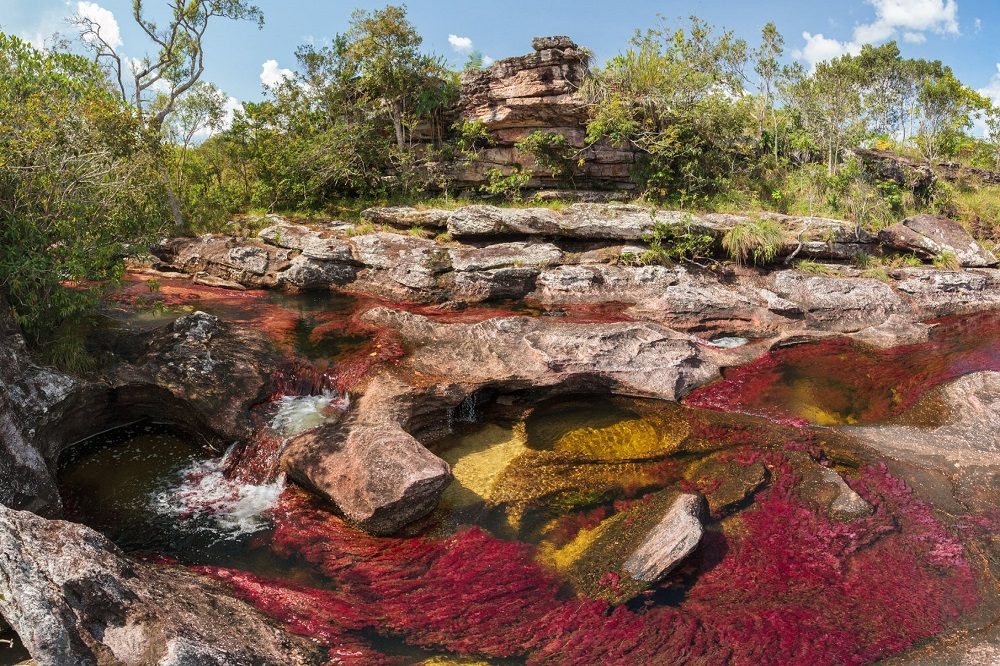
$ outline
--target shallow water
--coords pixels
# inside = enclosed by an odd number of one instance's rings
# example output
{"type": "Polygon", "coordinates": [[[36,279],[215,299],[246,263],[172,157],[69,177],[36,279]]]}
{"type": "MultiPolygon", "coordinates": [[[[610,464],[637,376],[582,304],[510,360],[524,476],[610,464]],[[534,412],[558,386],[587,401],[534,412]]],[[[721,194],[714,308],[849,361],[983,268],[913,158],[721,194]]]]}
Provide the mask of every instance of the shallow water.
{"type": "Polygon", "coordinates": [[[213,452],[201,448],[190,438],[162,426],[149,425],[114,431],[85,442],[66,454],[61,462],[59,482],[67,519],[88,525],[104,534],[127,552],[165,556],[187,565],[221,565],[247,567],[261,572],[284,573],[286,568],[269,552],[258,547],[267,540],[271,526],[264,513],[275,505],[284,487],[284,480],[261,486],[227,481],[222,472],[222,459],[213,452]]]}
{"type": "Polygon", "coordinates": [[[723,380],[697,390],[685,400],[685,404],[728,411],[735,411],[826,426],[878,423],[894,418],[913,405],[926,392],[945,382],[963,375],[986,370],[1000,370],[1000,313],[990,312],[971,316],[943,319],[936,323],[928,342],[887,350],[872,349],[844,338],[779,349],[746,366],[725,370],[723,380]]]}

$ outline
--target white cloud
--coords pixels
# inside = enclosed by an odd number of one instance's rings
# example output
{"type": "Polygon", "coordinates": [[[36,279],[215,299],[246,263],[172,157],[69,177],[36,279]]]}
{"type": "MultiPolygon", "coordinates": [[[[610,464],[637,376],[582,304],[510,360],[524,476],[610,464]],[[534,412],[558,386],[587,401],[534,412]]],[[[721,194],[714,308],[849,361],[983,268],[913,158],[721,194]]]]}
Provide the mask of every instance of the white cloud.
{"type": "Polygon", "coordinates": [[[806,44],[801,48],[794,51],[793,56],[808,63],[812,68],[818,63],[834,59],[848,53],[856,53],[860,50],[855,43],[847,42],[842,42],[838,40],[826,37],[822,34],[812,34],[804,31],[803,38],[806,44]]]}
{"type": "Polygon", "coordinates": [[[996,104],[1000,104],[1000,63],[996,63],[996,70],[987,86],[978,90],[980,94],[988,98],[996,104]]]}
{"type": "Polygon", "coordinates": [[[926,41],[928,32],[943,35],[960,35],[957,0],[865,0],[874,8],[875,17],[872,22],[855,25],[851,41],[842,41],[819,34],[803,33],[805,45],[792,53],[795,57],[808,63],[814,67],[816,63],[848,53],[858,53],[864,44],[878,44],[900,36],[907,43],[918,44],[926,41]]]}
{"type": "Polygon", "coordinates": [[[977,17],[974,21],[974,29],[976,33],[979,33],[982,29],[982,19],[977,17]]]}
{"type": "Polygon", "coordinates": [[[958,0],[866,0],[876,9],[876,24],[881,24],[893,30],[900,29],[916,32],[931,31],[942,34],[959,34],[958,11],[958,0]]]}
{"type": "Polygon", "coordinates": [[[454,34],[449,34],[448,41],[454,50],[460,53],[470,53],[473,49],[473,42],[471,38],[467,37],[458,36],[454,34]]]}
{"type": "Polygon", "coordinates": [[[488,67],[495,63],[495,59],[487,55],[483,55],[483,65],[484,67],[488,67]]]}
{"type": "MultiPolygon", "coordinates": [[[[112,12],[94,2],[77,2],[76,16],[94,23],[99,36],[112,48],[118,48],[122,43],[119,25],[112,12]]],[[[91,41],[95,37],[90,37],[91,41]]]]}
{"type": "Polygon", "coordinates": [[[269,59],[262,64],[262,70],[260,75],[260,79],[264,86],[269,87],[277,86],[285,80],[293,77],[293,72],[286,68],[279,68],[277,60],[269,59]]]}

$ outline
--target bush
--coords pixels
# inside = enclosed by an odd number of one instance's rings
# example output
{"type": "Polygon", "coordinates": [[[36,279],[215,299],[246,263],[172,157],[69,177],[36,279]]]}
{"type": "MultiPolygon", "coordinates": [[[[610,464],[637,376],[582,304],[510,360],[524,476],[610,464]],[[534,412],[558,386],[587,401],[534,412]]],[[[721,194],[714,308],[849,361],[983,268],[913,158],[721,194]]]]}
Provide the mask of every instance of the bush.
{"type": "Polygon", "coordinates": [[[570,177],[574,171],[575,163],[574,157],[575,151],[568,141],[564,134],[536,130],[516,143],[515,148],[522,153],[531,155],[534,159],[538,168],[550,174],[553,178],[562,177],[570,177]]]}
{"type": "Polygon", "coordinates": [[[133,111],[113,94],[102,71],[86,58],[50,51],[38,51],[19,39],[0,33],[0,283],[27,338],[52,360],[75,366],[82,347],[69,341],[98,304],[101,285],[120,278],[126,258],[144,255],[167,218],[160,155],[133,111]]]}
{"type": "Polygon", "coordinates": [[[711,257],[714,244],[713,236],[694,226],[692,216],[686,215],[680,223],[672,223],[664,221],[655,222],[652,233],[644,239],[651,247],[638,258],[623,255],[620,260],[624,263],[657,264],[665,264],[682,261],[690,261],[694,262],[711,257]]]}
{"type": "Polygon", "coordinates": [[[487,183],[480,188],[482,192],[516,201],[520,201],[523,188],[531,181],[532,176],[530,172],[519,167],[508,174],[499,169],[492,169],[487,174],[487,183]]]}
{"type": "Polygon", "coordinates": [[[725,234],[722,241],[723,248],[739,266],[751,261],[756,264],[768,264],[775,260],[785,240],[785,233],[781,226],[773,220],[758,219],[754,220],[741,221],[725,234]]]}

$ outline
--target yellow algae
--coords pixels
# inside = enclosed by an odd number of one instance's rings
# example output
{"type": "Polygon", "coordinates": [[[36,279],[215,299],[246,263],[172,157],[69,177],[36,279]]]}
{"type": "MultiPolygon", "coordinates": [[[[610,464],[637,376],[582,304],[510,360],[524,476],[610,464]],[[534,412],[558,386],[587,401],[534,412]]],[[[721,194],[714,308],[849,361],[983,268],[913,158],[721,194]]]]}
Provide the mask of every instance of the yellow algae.
{"type": "Polygon", "coordinates": [[[570,569],[591,547],[606,530],[610,524],[614,522],[615,517],[602,522],[592,529],[581,529],[572,541],[561,548],[556,548],[551,542],[543,542],[539,545],[537,558],[540,563],[561,572],[570,569]]]}
{"type": "Polygon", "coordinates": [[[446,490],[443,499],[449,505],[456,508],[484,501],[492,501],[495,486],[511,462],[527,451],[523,425],[518,424],[513,429],[490,425],[461,438],[457,445],[441,452],[442,457],[451,465],[454,481],[446,490]]]}
{"type": "Polygon", "coordinates": [[[456,657],[436,656],[421,662],[421,666],[491,666],[490,662],[481,659],[456,657]]]}
{"type": "Polygon", "coordinates": [[[685,439],[689,431],[686,421],[667,422],[660,419],[643,419],[638,418],[624,420],[600,427],[585,426],[571,430],[555,441],[553,451],[591,460],[635,460],[661,456],[671,452],[685,439]]]}

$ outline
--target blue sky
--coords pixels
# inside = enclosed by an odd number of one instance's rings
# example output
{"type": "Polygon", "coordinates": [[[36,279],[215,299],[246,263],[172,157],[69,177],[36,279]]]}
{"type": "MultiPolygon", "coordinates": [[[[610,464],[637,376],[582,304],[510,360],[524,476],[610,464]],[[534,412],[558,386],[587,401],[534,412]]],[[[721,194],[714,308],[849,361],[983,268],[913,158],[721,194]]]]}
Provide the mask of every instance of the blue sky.
{"type": "MultiPolygon", "coordinates": [[[[445,56],[456,65],[464,62],[469,45],[490,57],[499,58],[527,53],[534,35],[566,34],[595,51],[600,61],[617,53],[636,29],[654,24],[658,14],[674,18],[695,14],[753,41],[763,24],[772,19],[786,38],[787,57],[809,62],[857,49],[862,42],[897,39],[908,56],[940,59],[952,66],[963,80],[1000,100],[1000,3],[996,0],[841,0],[837,2],[782,0],[752,2],[745,0],[461,0],[411,0],[407,3],[412,20],[423,35],[428,50],[445,56]]],[[[255,100],[263,97],[262,78],[273,80],[283,69],[295,67],[295,46],[306,42],[321,43],[345,29],[352,9],[381,7],[386,3],[366,0],[256,0],[265,13],[266,24],[261,32],[248,23],[219,22],[208,31],[206,77],[239,100],[255,100]]],[[[0,30],[38,42],[57,31],[70,33],[66,18],[79,11],[102,18],[118,36],[121,51],[129,57],[141,56],[146,44],[131,18],[131,0],[0,0],[0,30]]],[[[150,7],[164,0],[146,0],[150,7]]]]}

